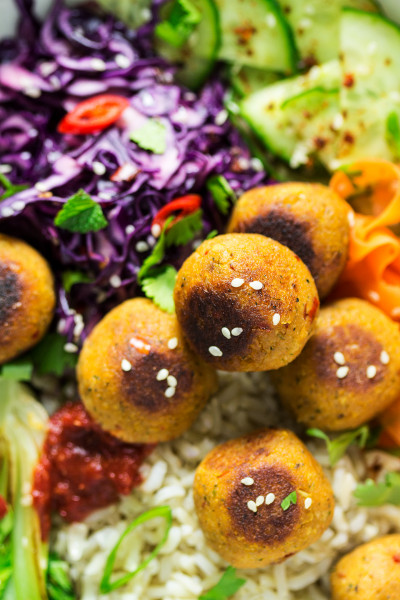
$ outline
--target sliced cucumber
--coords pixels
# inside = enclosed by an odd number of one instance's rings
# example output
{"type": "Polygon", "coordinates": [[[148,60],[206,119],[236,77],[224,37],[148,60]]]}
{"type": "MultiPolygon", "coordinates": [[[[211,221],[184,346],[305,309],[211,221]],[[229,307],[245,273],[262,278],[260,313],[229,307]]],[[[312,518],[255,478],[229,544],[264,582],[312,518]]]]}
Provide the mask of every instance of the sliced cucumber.
{"type": "Polygon", "coordinates": [[[289,74],[296,71],[297,54],[291,30],[279,6],[275,0],[215,0],[220,16],[222,40],[218,58],[239,64],[289,74]]]}
{"type": "MultiPolygon", "coordinates": [[[[321,99],[321,91],[337,90],[340,84],[341,72],[338,60],[323,65],[314,67],[305,75],[294,77],[274,84],[250,95],[240,102],[241,113],[254,131],[271,151],[288,162],[293,162],[293,153],[300,142],[304,144],[304,130],[311,131],[311,122],[318,116],[318,132],[322,124],[317,106],[310,115],[302,113],[296,114],[296,110],[290,109],[290,101],[302,104],[301,95],[311,90],[318,90],[318,98],[321,99]]],[[[330,96],[329,113],[331,113],[332,96],[330,96]]],[[[307,155],[312,150],[308,149],[304,151],[307,155]]],[[[327,107],[323,106],[322,112],[327,107]]]]}
{"type": "Polygon", "coordinates": [[[390,159],[397,158],[388,129],[388,119],[391,114],[400,114],[400,28],[382,16],[348,9],[344,9],[342,17],[341,28],[341,52],[343,56],[343,84],[340,96],[340,103],[344,118],[337,158],[340,163],[347,162],[364,157],[373,156],[390,159]]]}
{"type": "Polygon", "coordinates": [[[239,97],[243,97],[268,86],[277,81],[281,78],[280,74],[276,72],[263,70],[256,68],[244,66],[238,69],[237,69],[236,65],[231,69],[230,78],[231,84],[235,92],[239,97]]]}
{"type": "Polygon", "coordinates": [[[372,0],[278,0],[282,10],[293,30],[297,47],[305,64],[323,63],[339,57],[339,27],[342,7],[347,6],[366,11],[377,11],[377,4],[372,0]]]}
{"type": "Polygon", "coordinates": [[[96,0],[99,4],[132,28],[135,29],[151,19],[151,8],[152,0],[96,0]]]}
{"type": "MultiPolygon", "coordinates": [[[[196,90],[204,83],[213,67],[218,54],[220,43],[220,32],[218,12],[212,0],[189,0],[201,14],[201,21],[194,29],[187,41],[180,47],[173,46],[155,36],[155,49],[170,62],[177,64],[179,68],[177,79],[183,84],[192,89],[196,90]]],[[[167,19],[173,7],[174,0],[172,0],[164,5],[160,12],[161,19],[167,19]]]]}

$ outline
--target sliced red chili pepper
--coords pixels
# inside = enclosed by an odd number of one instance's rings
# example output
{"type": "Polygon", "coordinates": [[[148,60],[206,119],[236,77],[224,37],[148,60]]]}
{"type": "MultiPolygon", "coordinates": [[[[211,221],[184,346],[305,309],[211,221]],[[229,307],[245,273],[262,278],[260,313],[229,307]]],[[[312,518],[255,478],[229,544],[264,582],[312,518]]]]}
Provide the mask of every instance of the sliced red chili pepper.
{"type": "Polygon", "coordinates": [[[151,228],[152,233],[155,237],[159,236],[168,217],[177,212],[179,213],[173,223],[175,223],[183,218],[199,209],[201,205],[201,196],[193,194],[191,194],[176,199],[170,202],[159,210],[153,219],[151,228]]]}
{"type": "Polygon", "coordinates": [[[129,102],[127,98],[121,96],[108,94],[103,94],[91,98],[80,103],[62,119],[58,126],[59,133],[82,134],[87,134],[102,130],[114,123],[120,116],[125,109],[129,106],[129,102]]]}
{"type": "Polygon", "coordinates": [[[4,518],[8,511],[8,507],[5,499],[1,494],[0,497],[0,520],[4,518]]]}

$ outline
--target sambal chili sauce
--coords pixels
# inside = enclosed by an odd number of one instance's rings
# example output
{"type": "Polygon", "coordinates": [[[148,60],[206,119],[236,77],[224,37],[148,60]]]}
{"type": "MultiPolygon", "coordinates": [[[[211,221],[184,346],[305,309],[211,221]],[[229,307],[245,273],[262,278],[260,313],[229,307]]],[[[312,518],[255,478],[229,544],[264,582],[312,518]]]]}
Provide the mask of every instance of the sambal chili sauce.
{"type": "Polygon", "coordinates": [[[68,403],[50,418],[49,429],[45,442],[41,459],[35,471],[32,495],[34,505],[39,515],[43,540],[48,538],[51,522],[51,512],[56,512],[68,522],[82,521],[92,512],[116,502],[120,494],[129,494],[133,488],[143,482],[138,468],[156,446],[147,444],[130,444],[122,442],[99,428],[93,421],[80,403],[68,403]]]}

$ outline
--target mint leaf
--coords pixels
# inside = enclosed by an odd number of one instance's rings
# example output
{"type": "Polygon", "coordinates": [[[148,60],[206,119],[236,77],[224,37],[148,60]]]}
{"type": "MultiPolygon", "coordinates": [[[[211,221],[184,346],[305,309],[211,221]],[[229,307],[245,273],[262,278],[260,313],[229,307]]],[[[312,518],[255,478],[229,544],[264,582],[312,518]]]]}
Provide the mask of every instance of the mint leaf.
{"type": "Polygon", "coordinates": [[[17,184],[13,184],[4,174],[0,173],[0,185],[3,189],[3,193],[0,197],[0,202],[28,188],[28,185],[17,184]]]}
{"type": "Polygon", "coordinates": [[[193,3],[188,0],[175,0],[173,3],[167,19],[159,23],[155,29],[155,34],[158,38],[175,47],[179,48],[187,41],[197,25],[201,22],[202,16],[193,3]]]}
{"type": "Polygon", "coordinates": [[[66,352],[64,348],[66,341],[65,337],[57,333],[49,333],[29,352],[29,356],[35,366],[35,370],[39,375],[49,374],[53,374],[61,376],[67,367],[74,368],[77,361],[77,355],[66,352]]]}
{"type": "Polygon", "coordinates": [[[219,175],[211,178],[207,181],[207,187],[213,197],[216,206],[220,213],[224,215],[228,213],[232,203],[236,202],[236,195],[226,178],[223,176],[219,175]]]}
{"type": "Polygon", "coordinates": [[[61,228],[72,232],[81,233],[86,233],[98,231],[106,227],[108,223],[103,213],[101,206],[95,201],[82,189],[69,198],[57,215],[54,221],[55,225],[61,228]]]}
{"type": "Polygon", "coordinates": [[[67,293],[70,291],[73,285],[81,283],[88,283],[92,281],[90,277],[83,272],[79,271],[65,270],[67,271],[63,271],[61,275],[63,287],[67,293]]]}
{"type": "Polygon", "coordinates": [[[166,265],[149,271],[148,275],[142,281],[142,289],[148,299],[149,298],[161,309],[169,313],[174,313],[175,309],[173,294],[177,273],[176,269],[170,265],[166,265]]]}
{"type": "Polygon", "coordinates": [[[360,428],[346,432],[331,440],[324,432],[316,428],[308,429],[306,433],[311,436],[322,439],[326,442],[328,452],[331,466],[334,466],[345,453],[347,449],[351,444],[356,443],[358,444],[360,448],[364,448],[366,445],[370,435],[370,428],[366,425],[360,426],[360,428]]]}
{"type": "Polygon", "coordinates": [[[164,154],[166,149],[166,128],[163,123],[156,119],[149,118],[144,125],[130,134],[130,139],[143,149],[157,154],[164,154]]]}
{"type": "Polygon", "coordinates": [[[167,246],[179,246],[184,245],[191,241],[195,236],[195,235],[201,231],[203,227],[202,218],[202,210],[198,210],[184,217],[173,224],[166,234],[166,242],[167,246]]]}
{"type": "Polygon", "coordinates": [[[392,504],[400,507],[400,473],[396,472],[390,472],[386,474],[385,482],[376,484],[370,479],[363,484],[359,484],[353,494],[358,500],[358,506],[381,506],[385,504],[392,504]]]}
{"type": "Polygon", "coordinates": [[[282,500],[281,505],[281,506],[284,511],[288,510],[291,504],[295,505],[297,502],[297,492],[293,491],[286,497],[282,500]]]}
{"type": "Polygon", "coordinates": [[[226,600],[236,593],[246,582],[247,580],[237,577],[235,567],[229,566],[224,573],[218,583],[204,594],[199,597],[199,600],[226,600]]]}
{"type": "Polygon", "coordinates": [[[10,379],[18,381],[30,381],[33,370],[33,364],[29,357],[24,357],[15,360],[11,362],[4,364],[0,369],[0,376],[6,379],[10,379]]]}

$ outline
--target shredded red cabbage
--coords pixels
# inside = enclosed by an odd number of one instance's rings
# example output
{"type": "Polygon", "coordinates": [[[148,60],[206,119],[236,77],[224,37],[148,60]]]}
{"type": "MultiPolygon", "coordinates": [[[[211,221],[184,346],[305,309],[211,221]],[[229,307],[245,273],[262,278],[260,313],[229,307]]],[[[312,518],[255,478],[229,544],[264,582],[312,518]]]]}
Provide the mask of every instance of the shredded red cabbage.
{"type": "MultiPolygon", "coordinates": [[[[249,151],[228,119],[224,106],[224,86],[216,76],[197,95],[175,84],[173,68],[153,53],[152,44],[154,21],[134,32],[95,5],[70,8],[58,0],[42,24],[33,16],[31,0],[18,0],[22,18],[15,38],[0,42],[0,171],[16,184],[28,184],[27,189],[0,202],[0,230],[24,238],[35,246],[49,259],[58,278],[58,330],[72,342],[79,343],[103,314],[116,304],[137,293],[137,272],[154,243],[151,233],[151,219],[164,204],[189,192],[199,193],[203,197],[204,237],[213,229],[223,230],[224,219],[218,212],[204,184],[210,175],[223,174],[237,194],[266,180],[266,176],[259,163],[251,159],[249,151]],[[128,97],[131,105],[116,124],[95,135],[78,136],[57,134],[56,127],[61,118],[80,101],[106,91],[128,97]],[[99,202],[109,223],[107,229],[85,235],[72,233],[54,226],[54,218],[65,200],[82,188],[99,202]],[[156,117],[165,125],[167,132],[167,151],[162,155],[146,152],[130,141],[129,135],[145,117],[156,117]],[[92,282],[75,285],[66,293],[59,274],[70,269],[82,271],[92,282]],[[149,251],[138,252],[138,241],[147,243],[149,251]],[[109,178],[121,167],[119,182],[109,178]]],[[[178,267],[185,254],[174,250],[168,259],[178,267]]]]}

